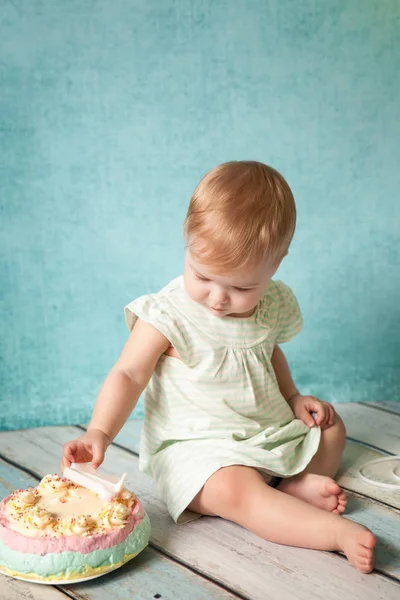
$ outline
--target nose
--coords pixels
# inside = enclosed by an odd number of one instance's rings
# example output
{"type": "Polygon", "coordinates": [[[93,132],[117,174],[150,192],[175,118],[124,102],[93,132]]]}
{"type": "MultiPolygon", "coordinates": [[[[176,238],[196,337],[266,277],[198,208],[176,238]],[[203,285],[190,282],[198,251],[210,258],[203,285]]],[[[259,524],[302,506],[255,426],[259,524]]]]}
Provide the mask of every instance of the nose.
{"type": "Polygon", "coordinates": [[[229,299],[227,293],[225,289],[219,286],[212,288],[210,295],[211,302],[214,307],[218,308],[219,306],[223,306],[227,304],[229,299]]]}

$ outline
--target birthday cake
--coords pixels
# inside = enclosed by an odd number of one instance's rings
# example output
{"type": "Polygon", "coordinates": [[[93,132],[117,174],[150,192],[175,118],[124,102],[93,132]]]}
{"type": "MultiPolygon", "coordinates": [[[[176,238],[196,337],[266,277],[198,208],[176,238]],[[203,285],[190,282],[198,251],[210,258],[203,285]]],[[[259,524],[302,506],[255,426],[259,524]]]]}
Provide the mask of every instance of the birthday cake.
{"type": "Polygon", "coordinates": [[[102,501],[96,493],[63,477],[56,475],[46,475],[37,486],[23,490],[17,490],[0,502],[0,570],[10,576],[37,581],[42,583],[75,580],[97,576],[117,568],[135,556],[147,546],[150,535],[150,524],[149,519],[139,499],[124,487],[111,501],[102,501]]]}

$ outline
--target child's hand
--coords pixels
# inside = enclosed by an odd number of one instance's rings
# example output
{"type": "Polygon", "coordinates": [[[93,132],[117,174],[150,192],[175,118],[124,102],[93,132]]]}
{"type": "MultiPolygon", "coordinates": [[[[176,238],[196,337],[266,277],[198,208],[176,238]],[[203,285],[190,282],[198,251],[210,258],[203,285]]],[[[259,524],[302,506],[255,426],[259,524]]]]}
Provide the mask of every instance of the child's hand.
{"type": "Polygon", "coordinates": [[[288,403],[297,418],[302,420],[305,424],[311,428],[316,424],[321,427],[322,430],[329,428],[334,424],[335,410],[332,405],[327,402],[322,401],[315,397],[311,396],[303,396],[300,394],[296,394],[288,400],[288,403]],[[315,419],[312,414],[312,413],[314,413],[315,419]]]}
{"type": "Polygon", "coordinates": [[[111,442],[107,435],[102,431],[98,429],[91,429],[75,440],[66,443],[63,448],[63,457],[61,463],[61,472],[63,473],[65,468],[70,466],[72,462],[77,463],[91,462],[93,468],[98,468],[103,461],[105,452],[108,446],[111,442]]]}

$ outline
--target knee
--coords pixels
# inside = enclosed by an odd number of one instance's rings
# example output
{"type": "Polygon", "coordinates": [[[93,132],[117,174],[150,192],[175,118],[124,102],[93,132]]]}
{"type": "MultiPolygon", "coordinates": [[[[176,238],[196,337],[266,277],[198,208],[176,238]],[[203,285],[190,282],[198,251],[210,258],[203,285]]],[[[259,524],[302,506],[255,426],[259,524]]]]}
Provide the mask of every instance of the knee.
{"type": "Polygon", "coordinates": [[[323,431],[323,434],[333,440],[338,444],[342,445],[343,449],[346,441],[346,429],[343,421],[340,416],[336,412],[334,423],[330,428],[323,431]]]}
{"type": "Polygon", "coordinates": [[[335,416],[334,427],[336,427],[338,432],[338,435],[345,440],[346,438],[346,434],[347,434],[345,425],[339,414],[336,413],[335,416]]]}
{"type": "Polygon", "coordinates": [[[208,498],[213,497],[213,509],[220,517],[228,518],[246,509],[246,498],[247,486],[243,484],[243,469],[249,469],[246,467],[237,466],[225,467],[221,469],[210,478],[204,487],[204,491],[208,498]]]}

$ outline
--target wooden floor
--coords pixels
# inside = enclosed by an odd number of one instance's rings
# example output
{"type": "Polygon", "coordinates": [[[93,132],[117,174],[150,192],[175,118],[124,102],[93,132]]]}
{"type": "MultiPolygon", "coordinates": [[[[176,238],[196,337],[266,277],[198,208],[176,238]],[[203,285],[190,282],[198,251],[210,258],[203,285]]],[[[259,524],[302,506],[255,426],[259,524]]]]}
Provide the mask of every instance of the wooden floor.
{"type": "MultiPolygon", "coordinates": [[[[178,527],[172,522],[152,481],[138,470],[138,445],[141,422],[129,421],[108,451],[104,468],[117,474],[128,472],[128,486],[140,496],[149,514],[152,524],[151,545],[135,559],[117,571],[85,583],[63,586],[47,586],[22,582],[0,575],[0,600],[63,600],[69,598],[91,600],[166,599],[204,600],[244,598],[262,600],[370,600],[400,600],[400,490],[390,491],[364,483],[357,475],[358,466],[368,460],[389,454],[400,454],[400,402],[380,405],[341,404],[335,405],[347,426],[348,439],[338,480],[348,495],[348,517],[371,528],[378,537],[376,569],[371,575],[362,575],[353,568],[341,554],[300,549],[276,545],[260,539],[236,525],[216,518],[206,518],[178,527]]],[[[77,426],[44,428],[0,433],[0,497],[4,496],[14,489],[34,486],[43,475],[58,472],[63,443],[77,436],[81,432],[77,426]]]]}

